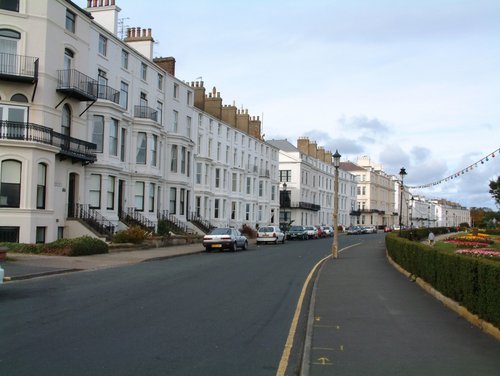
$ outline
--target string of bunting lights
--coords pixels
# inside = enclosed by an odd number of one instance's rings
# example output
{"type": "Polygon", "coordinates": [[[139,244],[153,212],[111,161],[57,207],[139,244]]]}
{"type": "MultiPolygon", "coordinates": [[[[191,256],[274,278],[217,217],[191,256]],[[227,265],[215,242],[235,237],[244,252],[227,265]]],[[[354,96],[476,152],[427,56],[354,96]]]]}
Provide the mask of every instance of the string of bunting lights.
{"type": "Polygon", "coordinates": [[[490,158],[495,158],[496,154],[500,154],[500,148],[499,148],[482,158],[478,161],[466,167],[466,168],[462,169],[447,177],[434,182],[422,185],[416,186],[407,186],[407,188],[412,189],[416,189],[427,188],[438,185],[444,182],[447,182],[451,180],[456,179],[465,174],[477,168],[486,162],[490,161],[490,158]]]}

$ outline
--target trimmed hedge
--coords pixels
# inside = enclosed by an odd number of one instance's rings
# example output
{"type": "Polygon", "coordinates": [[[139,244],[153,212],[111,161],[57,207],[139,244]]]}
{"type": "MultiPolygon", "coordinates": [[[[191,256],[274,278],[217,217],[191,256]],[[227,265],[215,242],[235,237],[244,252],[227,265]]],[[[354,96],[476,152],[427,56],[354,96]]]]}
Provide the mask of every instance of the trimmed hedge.
{"type": "Polygon", "coordinates": [[[386,244],[387,252],[394,261],[410,273],[421,278],[443,294],[455,301],[483,319],[500,328],[500,262],[491,260],[446,252],[437,250],[424,244],[399,237],[396,233],[386,235],[386,244]]]}

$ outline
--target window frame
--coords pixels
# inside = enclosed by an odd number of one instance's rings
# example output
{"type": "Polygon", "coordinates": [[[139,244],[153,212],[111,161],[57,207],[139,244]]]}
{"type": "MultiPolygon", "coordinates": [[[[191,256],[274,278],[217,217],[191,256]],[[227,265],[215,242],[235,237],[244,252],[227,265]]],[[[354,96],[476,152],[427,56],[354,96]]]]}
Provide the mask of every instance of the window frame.
{"type": "Polygon", "coordinates": [[[36,209],[46,209],[46,197],[47,175],[47,169],[48,167],[46,163],[37,163],[37,180],[36,203],[36,209]],[[42,178],[42,181],[39,179],[42,178]],[[41,170],[42,167],[42,172],[41,170]]]}
{"type": "Polygon", "coordinates": [[[65,21],[66,19],[65,26],[65,30],[74,34],[76,31],[76,14],[70,10],[68,9],[66,9],[66,16],[65,21]]]}
{"type": "Polygon", "coordinates": [[[98,53],[103,56],[107,56],[107,50],[108,38],[106,38],[103,34],[99,34],[98,47],[98,53]]]}
{"type": "Polygon", "coordinates": [[[1,161],[0,166],[0,197],[6,197],[7,199],[4,204],[0,199],[0,208],[20,208],[21,201],[22,175],[22,162],[14,159],[6,159],[1,161]],[[16,182],[11,182],[3,179],[5,178],[4,173],[7,168],[6,165],[9,161],[16,164],[16,169],[18,169],[18,176],[15,177],[16,182]],[[9,204],[10,202],[9,197],[14,199],[13,203],[9,204]]]}

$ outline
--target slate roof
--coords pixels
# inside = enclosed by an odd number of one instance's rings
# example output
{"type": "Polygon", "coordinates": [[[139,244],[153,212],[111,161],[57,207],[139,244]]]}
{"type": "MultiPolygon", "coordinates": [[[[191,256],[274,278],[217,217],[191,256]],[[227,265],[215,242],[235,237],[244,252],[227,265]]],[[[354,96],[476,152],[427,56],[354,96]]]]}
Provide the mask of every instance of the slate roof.
{"type": "Polygon", "coordinates": [[[363,171],[366,170],[362,167],[352,162],[348,161],[344,162],[340,162],[340,169],[344,171],[363,171]]]}
{"type": "Polygon", "coordinates": [[[266,142],[275,147],[285,152],[299,152],[299,150],[292,144],[287,140],[285,139],[283,140],[266,140],[266,142]]]}

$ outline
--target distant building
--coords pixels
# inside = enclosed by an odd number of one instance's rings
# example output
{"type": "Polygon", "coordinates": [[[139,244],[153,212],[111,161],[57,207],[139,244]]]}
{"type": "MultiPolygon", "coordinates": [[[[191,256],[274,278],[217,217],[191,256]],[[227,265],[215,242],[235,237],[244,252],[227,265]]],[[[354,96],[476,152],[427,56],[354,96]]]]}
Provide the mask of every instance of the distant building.
{"type": "Polygon", "coordinates": [[[341,169],[349,172],[357,177],[356,198],[357,207],[355,209],[357,216],[356,223],[360,225],[373,225],[382,228],[386,226],[391,226],[395,224],[398,213],[395,209],[395,205],[394,201],[395,193],[392,177],[384,172],[381,165],[372,162],[366,155],[357,159],[357,163],[349,162],[341,162],[341,169]]]}
{"type": "MultiPolygon", "coordinates": [[[[306,138],[298,138],[296,147],[287,140],[271,140],[267,142],[279,149],[279,165],[281,189],[280,196],[280,224],[286,224],[291,222],[298,225],[333,225],[333,190],[334,168],[332,162],[332,153],[306,138]]],[[[355,207],[355,178],[351,173],[339,169],[339,211],[338,224],[347,227],[352,223],[351,215],[353,204],[355,207]]]]}

